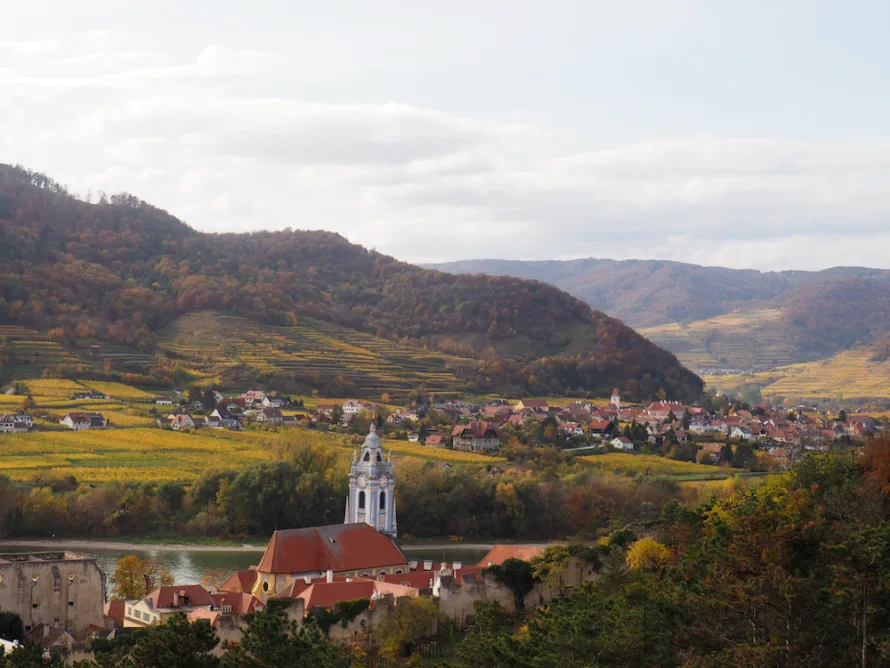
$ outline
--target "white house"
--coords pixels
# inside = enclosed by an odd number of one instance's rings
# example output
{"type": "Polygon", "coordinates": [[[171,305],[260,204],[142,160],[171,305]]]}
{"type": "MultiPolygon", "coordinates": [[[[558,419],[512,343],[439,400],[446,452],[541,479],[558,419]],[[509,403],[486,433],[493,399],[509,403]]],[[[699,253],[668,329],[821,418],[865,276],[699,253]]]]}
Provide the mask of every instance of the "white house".
{"type": "Polygon", "coordinates": [[[257,422],[272,424],[281,424],[283,421],[283,416],[281,410],[276,408],[264,408],[257,413],[255,418],[257,422]]]}
{"type": "Polygon", "coordinates": [[[276,396],[267,395],[261,402],[263,407],[270,408],[281,408],[286,406],[288,402],[286,398],[280,396],[274,395],[276,396]]]}
{"type": "Polygon", "coordinates": [[[171,429],[178,431],[185,428],[194,429],[195,427],[195,421],[187,414],[170,414],[167,418],[170,422],[171,429]]]}
{"type": "Polygon", "coordinates": [[[753,438],[753,434],[746,428],[739,426],[735,426],[732,430],[729,435],[730,438],[736,438],[749,440],[753,438]]]}
{"type": "Polygon", "coordinates": [[[27,432],[33,423],[30,415],[4,415],[0,414],[0,432],[7,433],[22,433],[27,432]],[[23,418],[27,418],[26,422],[23,418]]]}
{"type": "Polygon", "coordinates": [[[242,393],[241,398],[245,400],[246,405],[250,405],[261,404],[266,398],[266,394],[261,391],[252,391],[254,390],[242,393]]]}
{"type": "Polygon", "coordinates": [[[634,446],[632,441],[626,437],[622,436],[614,438],[610,441],[610,445],[615,448],[626,451],[632,451],[634,446]]]}
{"type": "Polygon", "coordinates": [[[83,413],[69,413],[60,420],[60,423],[75,431],[86,430],[91,429],[93,425],[93,421],[91,415],[83,413]]]}
{"type": "Polygon", "coordinates": [[[161,406],[173,406],[173,399],[169,397],[158,396],[154,398],[154,404],[161,406]]]}
{"type": "Polygon", "coordinates": [[[364,404],[360,401],[356,400],[348,400],[343,403],[342,407],[342,411],[344,415],[355,415],[359,413],[366,408],[364,404]]]}

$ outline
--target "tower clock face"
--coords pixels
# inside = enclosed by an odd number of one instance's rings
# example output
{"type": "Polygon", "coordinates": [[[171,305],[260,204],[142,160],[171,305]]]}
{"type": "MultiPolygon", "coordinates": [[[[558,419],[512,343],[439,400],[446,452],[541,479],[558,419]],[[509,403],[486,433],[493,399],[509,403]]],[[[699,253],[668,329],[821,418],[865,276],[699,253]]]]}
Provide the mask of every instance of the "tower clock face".
{"type": "Polygon", "coordinates": [[[368,483],[368,476],[362,472],[357,478],[357,483],[359,487],[363,488],[367,487],[368,483]]]}

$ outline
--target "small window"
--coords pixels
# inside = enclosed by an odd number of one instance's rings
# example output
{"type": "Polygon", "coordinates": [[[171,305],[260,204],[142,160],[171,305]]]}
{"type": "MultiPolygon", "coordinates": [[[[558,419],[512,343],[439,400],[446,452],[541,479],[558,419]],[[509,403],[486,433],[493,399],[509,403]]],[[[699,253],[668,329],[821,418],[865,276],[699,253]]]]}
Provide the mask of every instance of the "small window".
{"type": "Polygon", "coordinates": [[[380,510],[385,510],[386,508],[386,494],[385,492],[381,492],[380,496],[379,505],[380,510]]]}
{"type": "Polygon", "coordinates": [[[222,606],[222,612],[225,613],[231,613],[232,611],[232,606],[226,605],[224,606],[222,606]]]}
{"type": "Polygon", "coordinates": [[[131,607],[127,607],[127,610],[126,615],[132,617],[133,615],[133,611],[131,607]]]}
{"type": "Polygon", "coordinates": [[[366,452],[363,458],[363,461],[369,462],[370,460],[370,453],[368,452],[366,452]]]}
{"type": "Polygon", "coordinates": [[[359,510],[364,510],[366,507],[366,496],[364,491],[361,491],[359,494],[358,506],[359,510]]]}
{"type": "Polygon", "coordinates": [[[32,630],[32,626],[30,625],[26,625],[25,627],[25,631],[28,632],[29,632],[32,630]]]}
{"type": "Polygon", "coordinates": [[[68,604],[69,607],[74,607],[74,601],[69,601],[68,604]]]}
{"type": "Polygon", "coordinates": [[[264,582],[262,586],[262,588],[264,592],[268,592],[269,588],[269,584],[268,582],[264,582]]]}
{"type": "Polygon", "coordinates": [[[32,609],[37,609],[38,607],[38,603],[32,603],[32,609]]]}
{"type": "Polygon", "coordinates": [[[376,460],[379,462],[381,462],[383,461],[382,456],[380,452],[378,452],[376,456],[376,460]]]}

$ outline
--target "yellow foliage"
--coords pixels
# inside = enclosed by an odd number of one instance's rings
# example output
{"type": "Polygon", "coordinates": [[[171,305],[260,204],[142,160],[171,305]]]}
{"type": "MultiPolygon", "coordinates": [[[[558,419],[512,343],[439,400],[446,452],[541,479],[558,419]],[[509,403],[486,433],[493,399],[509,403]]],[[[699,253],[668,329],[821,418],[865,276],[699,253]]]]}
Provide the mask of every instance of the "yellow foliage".
{"type": "Polygon", "coordinates": [[[651,569],[662,570],[669,564],[672,558],[672,553],[667,547],[649,537],[645,537],[634,542],[628,550],[626,558],[626,563],[631,570],[647,570],[651,569]]]}
{"type": "Polygon", "coordinates": [[[120,383],[114,382],[84,381],[83,384],[90,388],[107,395],[116,399],[131,400],[151,400],[153,395],[131,386],[120,383]]]}
{"type": "Polygon", "coordinates": [[[618,473],[632,473],[638,475],[707,474],[718,476],[722,473],[718,467],[677,461],[651,455],[637,455],[616,452],[599,455],[582,456],[581,460],[603,470],[618,473]]]}

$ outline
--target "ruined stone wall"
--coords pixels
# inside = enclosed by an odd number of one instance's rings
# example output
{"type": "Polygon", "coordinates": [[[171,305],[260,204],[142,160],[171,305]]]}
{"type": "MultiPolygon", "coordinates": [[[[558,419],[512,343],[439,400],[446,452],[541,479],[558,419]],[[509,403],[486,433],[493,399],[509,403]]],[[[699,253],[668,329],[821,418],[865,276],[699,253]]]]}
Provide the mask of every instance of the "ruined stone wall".
{"type": "Polygon", "coordinates": [[[0,559],[0,610],[15,612],[22,618],[27,631],[42,623],[51,627],[76,632],[91,624],[102,627],[104,623],[105,575],[93,559],[50,558],[27,561],[27,555],[3,555],[0,559]]]}

